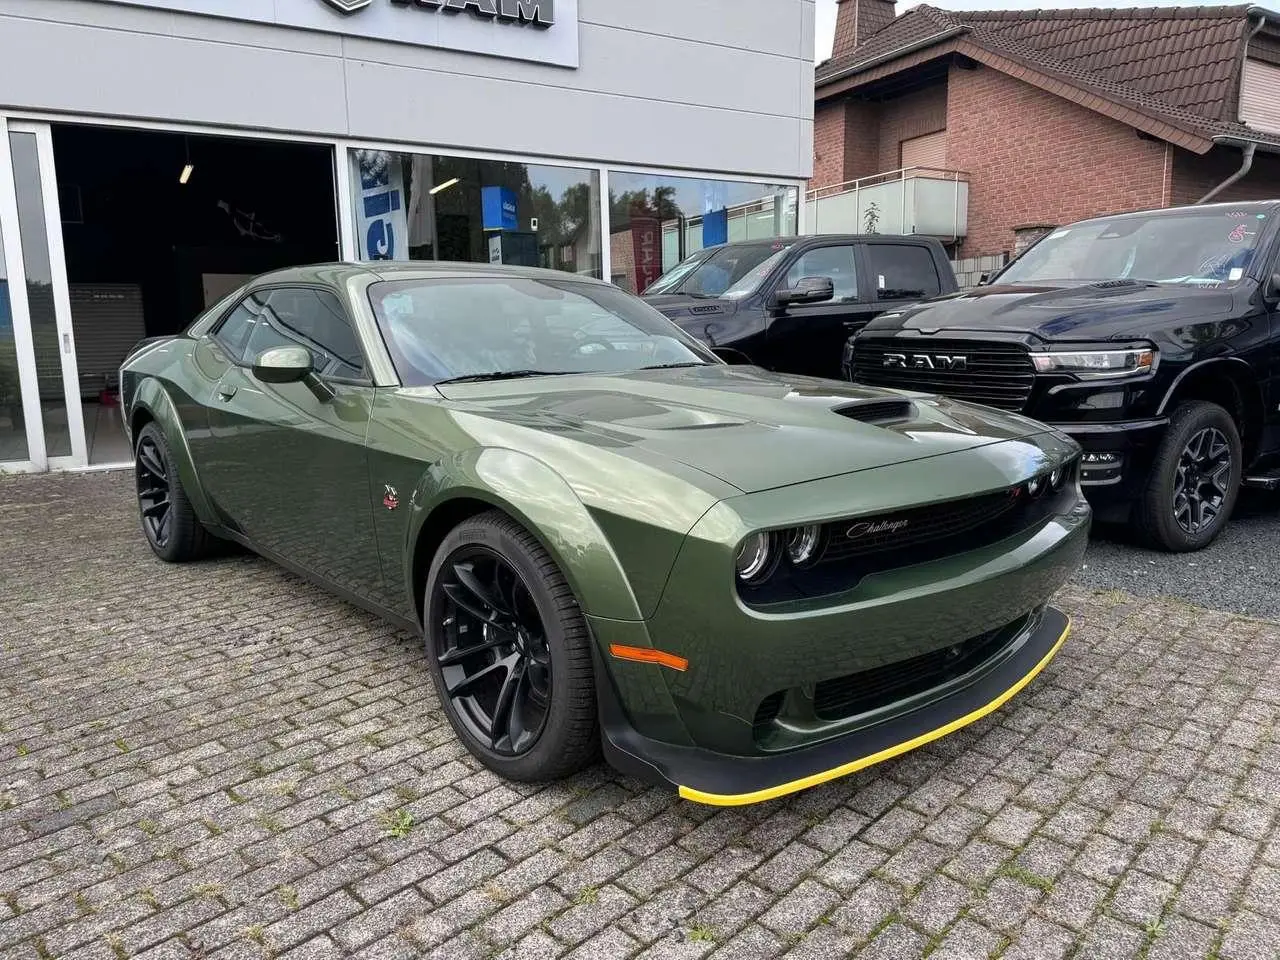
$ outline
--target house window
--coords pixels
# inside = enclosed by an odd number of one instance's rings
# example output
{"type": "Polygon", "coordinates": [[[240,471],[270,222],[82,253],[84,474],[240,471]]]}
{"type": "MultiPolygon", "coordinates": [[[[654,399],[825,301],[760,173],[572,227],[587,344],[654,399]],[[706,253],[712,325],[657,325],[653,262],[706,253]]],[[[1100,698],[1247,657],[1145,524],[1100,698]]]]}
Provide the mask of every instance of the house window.
{"type": "Polygon", "coordinates": [[[930,169],[945,169],[946,161],[946,129],[932,133],[903,140],[900,144],[900,165],[904,168],[916,167],[930,169]]]}

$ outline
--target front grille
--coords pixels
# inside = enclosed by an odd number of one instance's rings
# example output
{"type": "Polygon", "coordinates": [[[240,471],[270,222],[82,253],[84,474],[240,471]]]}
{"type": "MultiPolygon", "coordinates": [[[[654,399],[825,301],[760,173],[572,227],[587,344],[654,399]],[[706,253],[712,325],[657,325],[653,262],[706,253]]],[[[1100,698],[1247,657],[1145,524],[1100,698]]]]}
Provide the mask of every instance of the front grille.
{"type": "Polygon", "coordinates": [[[822,555],[822,562],[845,560],[889,551],[910,550],[932,543],[956,537],[992,523],[1020,506],[1030,509],[1035,503],[1024,497],[1019,499],[1016,488],[1010,488],[999,492],[826,525],[826,548],[822,555]]]}
{"type": "Polygon", "coordinates": [[[854,339],[851,378],[856,382],[876,386],[930,393],[1013,411],[1022,411],[1025,407],[1036,375],[1028,351],[1020,344],[925,338],[891,338],[869,339],[865,334],[854,339]],[[964,357],[963,369],[946,368],[939,357],[964,357]],[[887,355],[904,356],[906,365],[884,366],[887,355]]]}
{"type": "Polygon", "coordinates": [[[976,636],[957,644],[905,660],[818,683],[814,695],[814,712],[821,720],[838,720],[872,711],[947,683],[963,676],[989,659],[1020,633],[1029,618],[1023,617],[1011,624],[976,636]]]}
{"type": "Polygon", "coordinates": [[[981,549],[1021,534],[1070,508],[1076,496],[1078,461],[1070,463],[1060,490],[1054,491],[1045,484],[1042,493],[1032,497],[1024,483],[978,495],[885,512],[851,517],[823,524],[817,558],[800,568],[782,560],[771,577],[759,584],[737,584],[739,595],[746,604],[756,607],[830,595],[854,588],[864,577],[981,549]]]}

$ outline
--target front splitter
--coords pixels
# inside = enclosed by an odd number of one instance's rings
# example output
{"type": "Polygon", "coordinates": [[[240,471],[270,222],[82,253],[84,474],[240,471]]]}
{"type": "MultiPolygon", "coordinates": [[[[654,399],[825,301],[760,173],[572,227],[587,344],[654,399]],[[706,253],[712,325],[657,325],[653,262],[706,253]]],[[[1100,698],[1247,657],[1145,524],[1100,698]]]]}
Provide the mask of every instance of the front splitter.
{"type": "Polygon", "coordinates": [[[877,724],[810,747],[763,757],[733,757],[645,738],[628,725],[605,724],[605,756],[619,769],[674,786],[683,798],[700,803],[721,806],[747,805],[771,800],[843,777],[914,750],[960,729],[997,710],[1031,682],[1058,653],[1070,633],[1070,618],[1053,608],[1047,608],[1034,630],[1009,657],[971,684],[932,703],[877,724]]]}

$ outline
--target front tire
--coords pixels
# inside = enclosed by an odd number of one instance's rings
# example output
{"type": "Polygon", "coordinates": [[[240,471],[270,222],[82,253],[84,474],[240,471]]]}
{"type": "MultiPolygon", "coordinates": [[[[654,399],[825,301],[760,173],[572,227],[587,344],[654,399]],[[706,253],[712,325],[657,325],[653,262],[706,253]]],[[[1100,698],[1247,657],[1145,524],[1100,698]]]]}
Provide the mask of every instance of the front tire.
{"type": "Polygon", "coordinates": [[[600,747],[590,635],[570,587],[553,559],[533,536],[501,511],[490,511],[465,521],[448,534],[436,554],[427,575],[424,602],[424,632],[431,673],[447,718],[466,748],[488,768],[511,781],[544,782],[569,776],[596,760],[600,747]]]}
{"type": "Polygon", "coordinates": [[[1193,401],[1181,404],[1172,415],[1169,427],[1157,450],[1147,484],[1137,506],[1135,524],[1141,537],[1151,546],[1171,552],[1189,552],[1207,547],[1222,531],[1235,507],[1243,471],[1243,447],[1237,426],[1228,412],[1216,403],[1193,401]]]}
{"type": "Polygon", "coordinates": [[[205,558],[213,552],[215,541],[200,522],[183,488],[172,452],[162,429],[154,421],[140,429],[135,447],[135,476],[137,500],[142,528],[149,545],[157,557],[169,563],[181,563],[205,558]]]}

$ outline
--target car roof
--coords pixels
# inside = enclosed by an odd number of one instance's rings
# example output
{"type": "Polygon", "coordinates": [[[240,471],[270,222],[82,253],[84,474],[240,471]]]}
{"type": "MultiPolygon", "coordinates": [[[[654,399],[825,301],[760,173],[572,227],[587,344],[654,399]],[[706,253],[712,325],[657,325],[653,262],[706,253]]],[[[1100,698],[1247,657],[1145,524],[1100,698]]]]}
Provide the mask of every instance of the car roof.
{"type": "Polygon", "coordinates": [[[256,277],[253,282],[254,286],[296,283],[318,283],[325,284],[342,283],[350,279],[365,278],[372,282],[387,280],[417,280],[474,277],[503,277],[510,278],[572,280],[595,284],[608,285],[596,278],[549,269],[497,264],[442,261],[336,261],[280,269],[256,277]]]}

